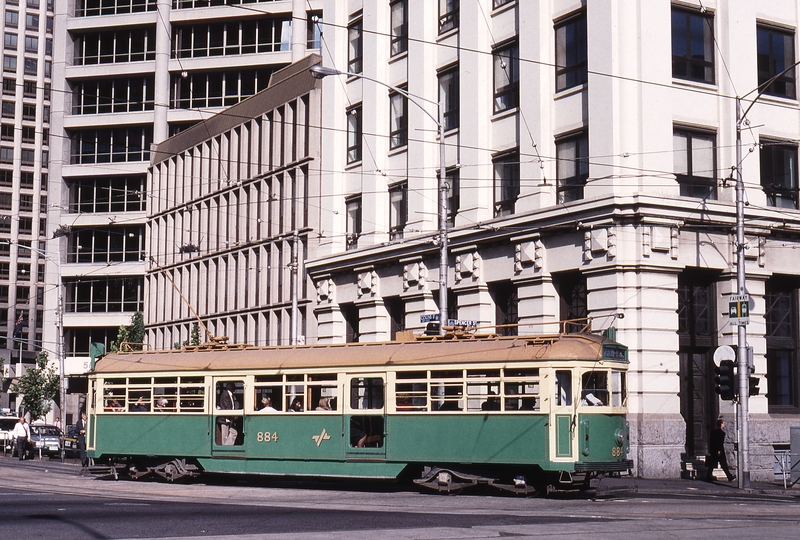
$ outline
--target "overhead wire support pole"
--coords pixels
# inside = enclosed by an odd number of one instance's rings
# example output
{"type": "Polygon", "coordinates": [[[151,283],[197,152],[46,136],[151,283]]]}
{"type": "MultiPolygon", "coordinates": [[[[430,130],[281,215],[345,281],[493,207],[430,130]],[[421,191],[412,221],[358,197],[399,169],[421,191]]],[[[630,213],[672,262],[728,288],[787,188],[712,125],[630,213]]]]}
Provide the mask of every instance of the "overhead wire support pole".
{"type": "MultiPolygon", "coordinates": [[[[747,121],[746,116],[765,91],[778,79],[795,68],[800,62],[800,60],[769,79],[747,94],[736,97],[736,218],[737,292],[739,296],[747,294],[746,284],[744,218],[745,193],[742,170],[742,144],[741,137],[742,127],[747,121]],[[742,113],[742,101],[755,91],[756,95],[748,106],[742,113]]],[[[737,408],[738,442],[739,451],[737,457],[737,462],[739,473],[738,488],[746,488],[750,486],[749,451],[749,381],[750,369],[747,345],[746,325],[741,323],[738,325],[737,357],[739,404],[737,408]]]]}
{"type": "Polygon", "coordinates": [[[437,125],[439,152],[438,192],[437,203],[438,224],[437,241],[439,249],[439,289],[438,293],[439,315],[439,334],[444,336],[448,310],[447,304],[449,248],[447,216],[447,193],[445,132],[444,109],[445,111],[444,94],[436,102],[417,95],[411,94],[406,90],[358,73],[344,72],[317,64],[309,68],[313,77],[320,79],[332,75],[353,77],[363,79],[385,87],[404,96],[413,103],[437,125]],[[433,116],[420,102],[436,105],[437,109],[437,117],[433,116]]]}

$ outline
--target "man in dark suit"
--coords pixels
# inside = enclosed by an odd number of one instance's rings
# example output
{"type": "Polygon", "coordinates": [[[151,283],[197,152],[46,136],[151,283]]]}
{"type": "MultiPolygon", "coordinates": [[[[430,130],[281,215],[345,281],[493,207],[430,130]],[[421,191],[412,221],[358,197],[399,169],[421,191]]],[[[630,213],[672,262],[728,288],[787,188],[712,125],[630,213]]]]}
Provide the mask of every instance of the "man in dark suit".
{"type": "Polygon", "coordinates": [[[83,411],[75,425],[77,437],[77,443],[80,455],[81,464],[84,468],[88,465],[88,461],[86,451],[85,435],[86,433],[86,415],[83,411]]]}
{"type": "MultiPolygon", "coordinates": [[[[238,430],[234,426],[231,418],[224,416],[219,416],[217,421],[220,426],[220,443],[227,446],[234,445],[238,434],[238,430]]],[[[224,384],[222,391],[220,393],[218,401],[218,408],[221,410],[233,410],[241,408],[234,395],[235,385],[229,382],[224,384]]]]}
{"type": "Polygon", "coordinates": [[[717,428],[713,430],[710,435],[709,448],[709,455],[706,463],[707,469],[706,481],[714,482],[713,470],[719,465],[727,476],[728,482],[732,482],[736,477],[730,472],[727,461],[724,445],[726,434],[724,430],[725,424],[723,419],[717,420],[717,428]]]}

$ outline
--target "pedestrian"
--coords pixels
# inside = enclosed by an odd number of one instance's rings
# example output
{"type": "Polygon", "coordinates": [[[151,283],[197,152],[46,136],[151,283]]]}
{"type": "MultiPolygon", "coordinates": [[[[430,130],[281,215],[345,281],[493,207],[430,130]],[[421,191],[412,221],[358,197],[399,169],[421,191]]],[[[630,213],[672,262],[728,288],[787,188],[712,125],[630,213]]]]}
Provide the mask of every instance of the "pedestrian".
{"type": "Polygon", "coordinates": [[[30,430],[27,424],[24,416],[21,416],[14,428],[13,433],[15,440],[15,444],[19,460],[24,460],[27,449],[29,438],[30,440],[30,430]]]}
{"type": "Polygon", "coordinates": [[[706,480],[710,482],[714,481],[713,471],[719,465],[727,476],[728,482],[732,482],[736,477],[730,471],[727,461],[724,445],[726,434],[724,430],[725,424],[724,419],[717,419],[717,428],[711,431],[709,446],[709,454],[706,461],[707,471],[706,480]]]}
{"type": "Polygon", "coordinates": [[[85,412],[82,412],[78,421],[75,426],[75,430],[77,435],[77,443],[82,467],[86,467],[88,465],[88,461],[86,451],[86,444],[85,440],[86,428],[86,416],[85,412]]]}

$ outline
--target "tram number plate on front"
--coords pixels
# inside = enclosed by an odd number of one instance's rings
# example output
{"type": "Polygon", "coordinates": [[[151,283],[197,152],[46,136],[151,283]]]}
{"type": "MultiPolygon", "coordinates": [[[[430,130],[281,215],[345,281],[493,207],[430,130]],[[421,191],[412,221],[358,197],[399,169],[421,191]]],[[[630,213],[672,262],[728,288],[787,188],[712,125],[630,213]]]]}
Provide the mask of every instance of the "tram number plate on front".
{"type": "Polygon", "coordinates": [[[256,437],[257,442],[265,442],[263,443],[277,442],[279,437],[277,432],[270,432],[267,431],[263,432],[257,432],[256,437]]]}

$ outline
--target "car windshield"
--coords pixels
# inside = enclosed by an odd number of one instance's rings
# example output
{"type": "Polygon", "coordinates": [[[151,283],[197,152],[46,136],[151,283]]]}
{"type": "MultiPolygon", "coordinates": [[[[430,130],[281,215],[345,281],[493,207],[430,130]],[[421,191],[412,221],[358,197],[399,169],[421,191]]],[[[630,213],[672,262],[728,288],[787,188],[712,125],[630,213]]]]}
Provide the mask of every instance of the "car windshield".
{"type": "Polygon", "coordinates": [[[14,428],[18,420],[14,419],[0,419],[0,431],[12,431],[14,428]]]}
{"type": "Polygon", "coordinates": [[[60,432],[59,432],[58,428],[50,426],[34,426],[32,432],[38,435],[43,435],[60,436],[60,432]]]}

